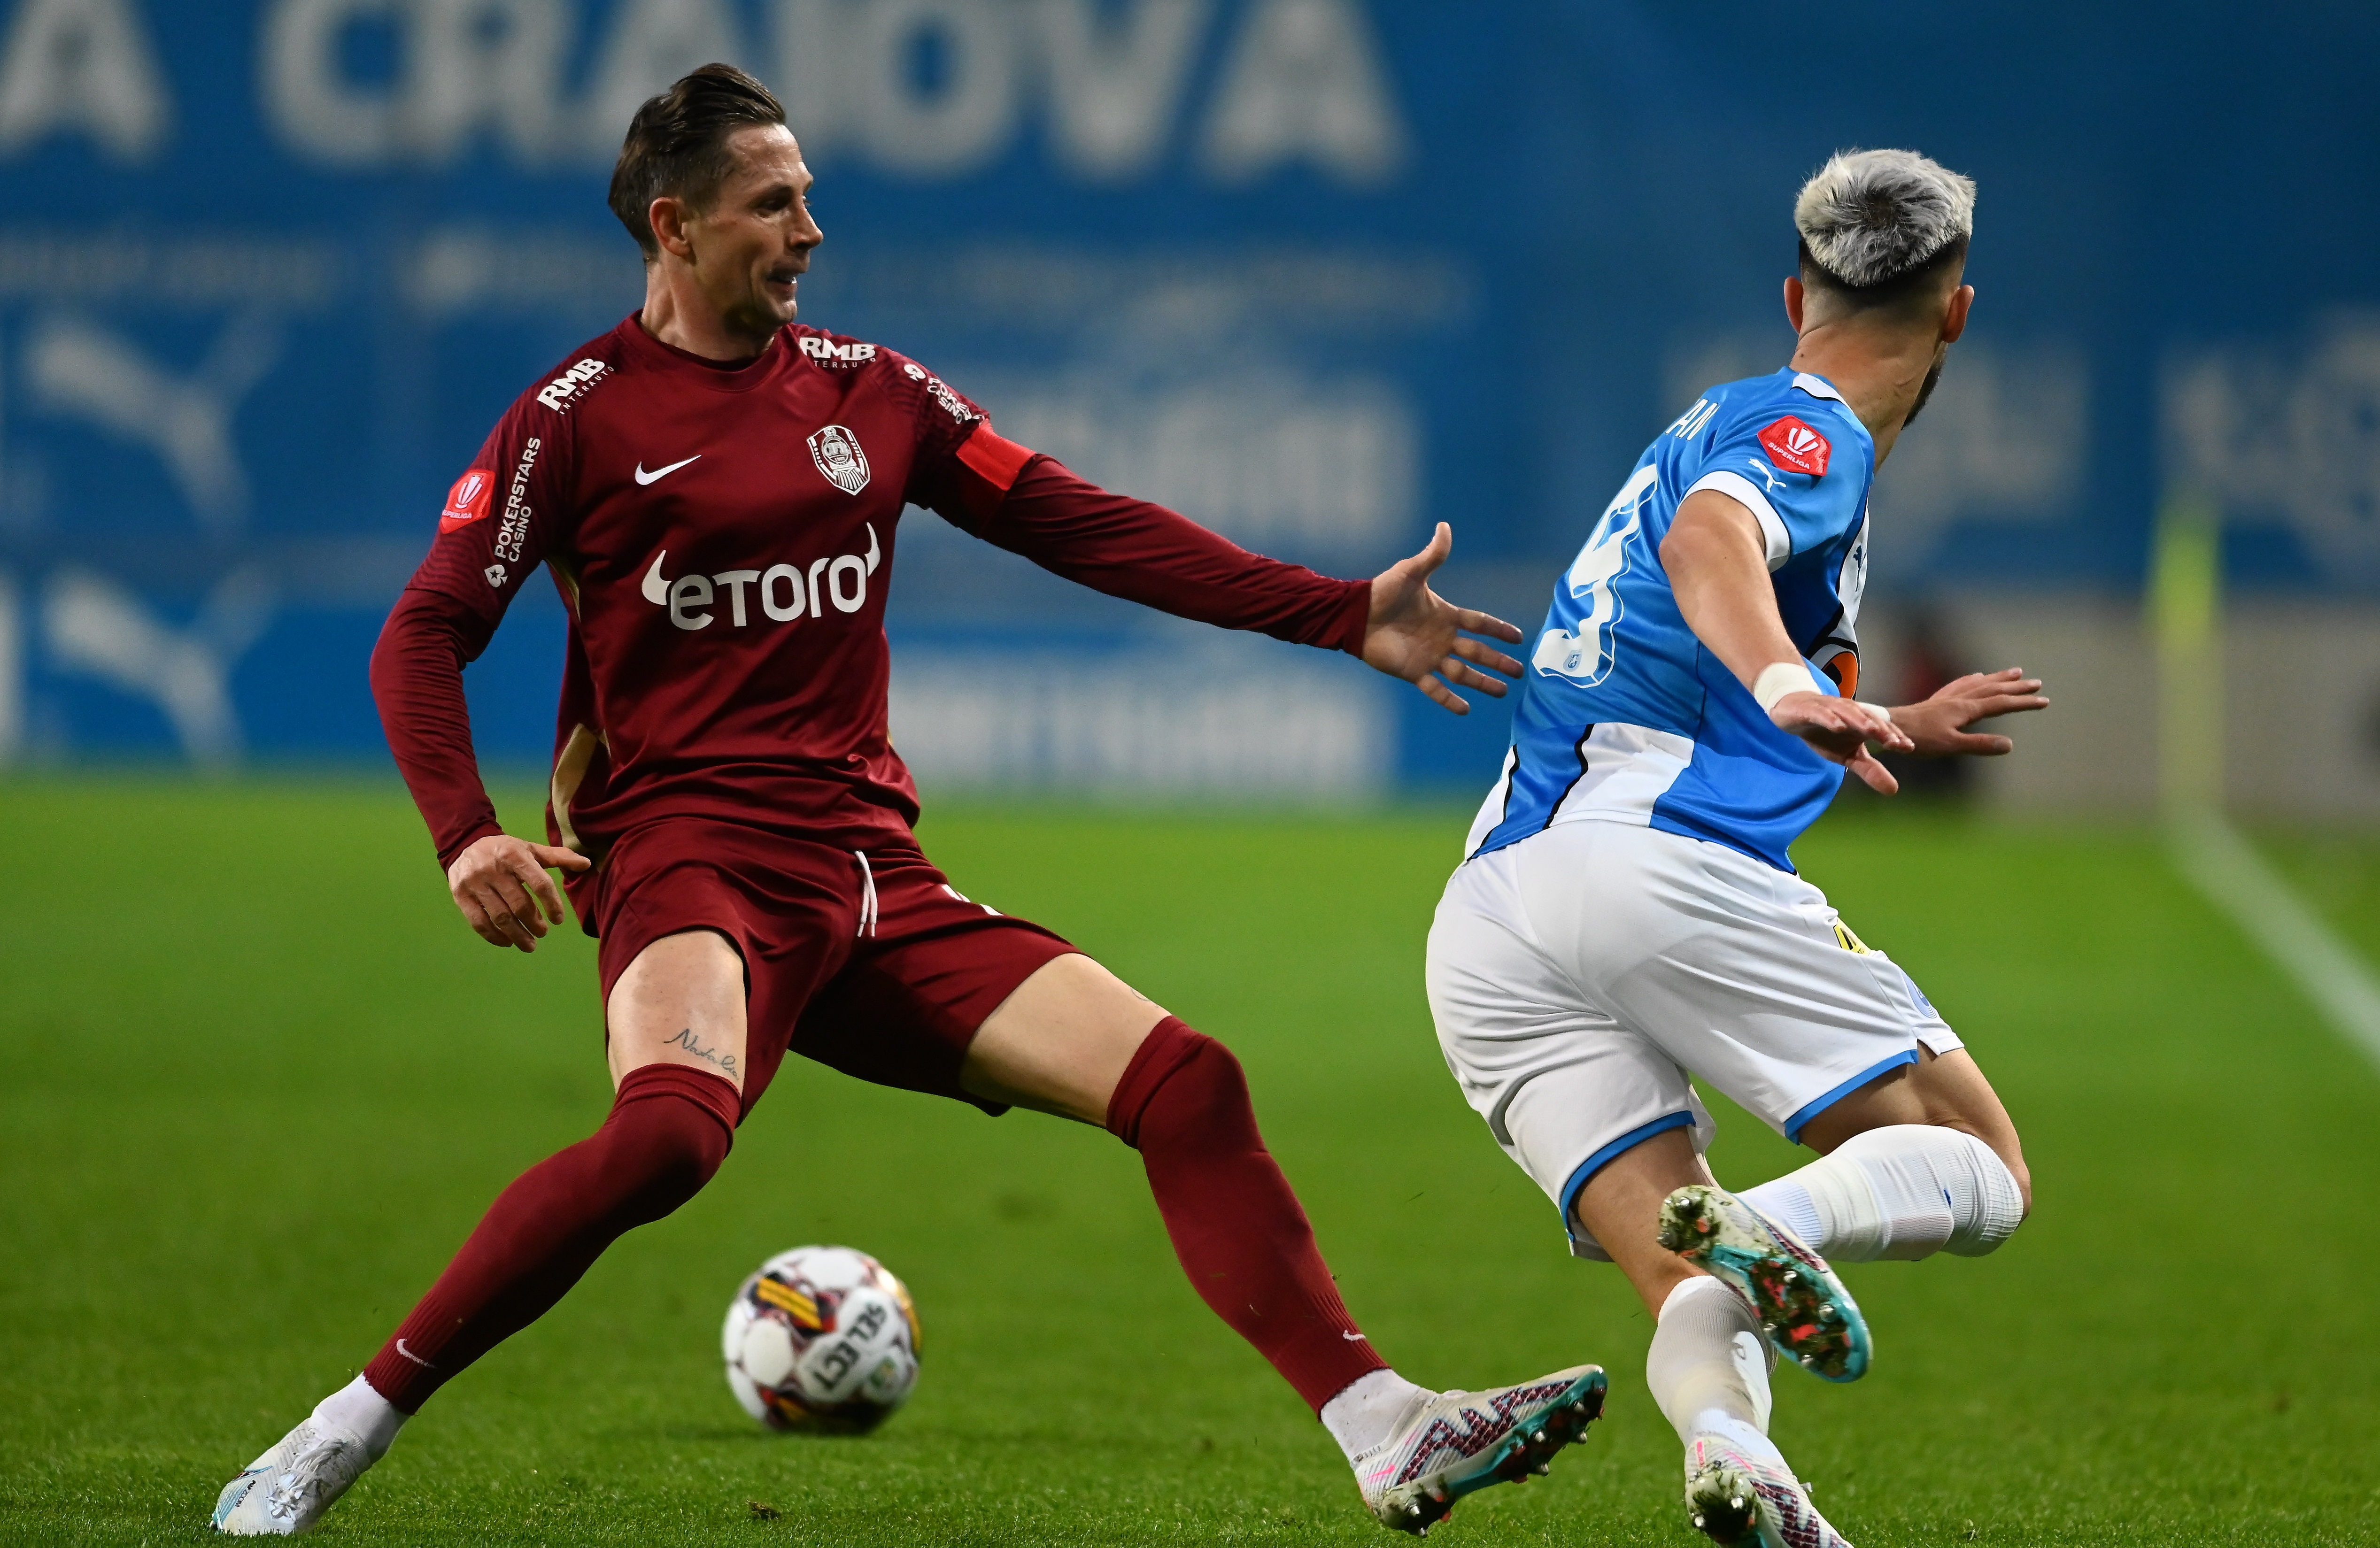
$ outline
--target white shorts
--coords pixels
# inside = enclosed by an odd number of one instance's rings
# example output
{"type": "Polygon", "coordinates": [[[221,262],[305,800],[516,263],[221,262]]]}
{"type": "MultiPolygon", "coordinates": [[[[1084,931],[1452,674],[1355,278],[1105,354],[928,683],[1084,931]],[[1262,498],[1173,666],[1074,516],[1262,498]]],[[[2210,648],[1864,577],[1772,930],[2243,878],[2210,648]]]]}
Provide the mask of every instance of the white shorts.
{"type": "Polygon", "coordinates": [[[1938,1055],[1962,1046],[1905,972],[1850,932],[1815,886],[1724,846],[1632,824],[1590,820],[1562,824],[1463,865],[1449,881],[1429,936],[1426,985],[1448,1066],[1498,1142],[1554,1201],[1578,1256],[1609,1258],[1572,1219],[1572,1199],[1596,1170],[1632,1146],[1670,1129],[1690,1129],[1697,1153],[1707,1149],[1716,1127],[1689,1081],[1698,1076],[1791,1140],[1827,1107],[1927,1049],[1938,1055]]]}

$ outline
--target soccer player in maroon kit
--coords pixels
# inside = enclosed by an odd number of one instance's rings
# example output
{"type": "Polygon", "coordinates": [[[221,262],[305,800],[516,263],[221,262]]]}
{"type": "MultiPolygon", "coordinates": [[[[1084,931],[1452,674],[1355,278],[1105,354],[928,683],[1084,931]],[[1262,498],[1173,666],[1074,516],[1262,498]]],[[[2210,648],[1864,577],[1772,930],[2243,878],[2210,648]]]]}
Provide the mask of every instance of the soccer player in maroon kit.
{"type": "Polygon", "coordinates": [[[1488,1392],[1433,1393],[1396,1376],[1351,1321],[1295,1198],[1260,1138],[1237,1060],[1051,933],[961,897],[917,847],[916,789],[886,735],[890,652],[881,623],[901,511],[912,503],[1079,583],[1186,617],[1354,654],[1463,712],[1450,683],[1498,694],[1519,663],[1460,630],[1519,640],[1512,624],[1443,602],[1427,582],[1450,550],[1449,531],[1369,583],[1334,580],[1247,552],[1164,508],[1105,491],[995,432],[983,412],[931,373],[890,350],[795,324],[796,282],[822,237],[805,203],[811,179],[776,99],[742,71],[710,65],[644,104],[628,131],[609,200],[646,256],[646,304],[516,401],[450,494],[432,549],[387,621],[370,674],[388,737],[467,921],[489,943],[528,950],[564,913],[552,866],[598,950],[615,1102],[601,1129],[516,1179],[371,1362],[222,1492],[213,1524],[244,1536],[309,1530],[441,1385],[552,1305],[622,1232],[667,1215],[708,1182],[789,1048],[873,1082],[1099,1123],[1139,1151],[1167,1230],[1197,1292],[1313,1405],[1355,1470],[1363,1501],[1385,1525],[1423,1530],[1466,1492],[1538,1470],[1599,1411],[1605,1378],[1591,1365],[1488,1392]],[[504,835],[477,774],[461,675],[540,562],[552,571],[571,613],[546,844],[504,835]]]}

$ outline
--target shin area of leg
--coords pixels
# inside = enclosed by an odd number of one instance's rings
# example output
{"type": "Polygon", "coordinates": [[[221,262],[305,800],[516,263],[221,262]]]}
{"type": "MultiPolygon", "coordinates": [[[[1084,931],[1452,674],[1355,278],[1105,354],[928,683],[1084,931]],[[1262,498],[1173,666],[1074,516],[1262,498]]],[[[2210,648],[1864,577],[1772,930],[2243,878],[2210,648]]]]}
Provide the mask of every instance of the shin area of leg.
{"type": "Polygon", "coordinates": [[[1748,1305],[1729,1286],[1709,1276],[1695,1276],[1679,1284],[1661,1307],[1655,1335],[1647,1352],[1647,1388],[1682,1439],[1714,1429],[1715,1418],[1740,1421],[1766,1434],[1771,1409],[1769,1377],[1775,1360],[1748,1305]]]}
{"type": "Polygon", "coordinates": [[[1846,1262],[1922,1258],[1943,1249],[1966,1257],[1986,1254],[2012,1235],[2025,1214],[2018,1179],[1990,1145],[1964,1131],[1928,1124],[1906,1122],[1868,1130],[1845,1140],[1831,1154],[1787,1176],[1739,1194],[1746,1203],[1785,1224],[1824,1258],[1846,1262]]]}
{"type": "Polygon", "coordinates": [[[695,1194],[715,1173],[730,1148],[740,1100],[728,1080],[679,1064],[649,1064],[631,1070],[621,1080],[610,1115],[593,1135],[530,1168],[502,1193],[443,1275],[365,1371],[368,1384],[403,1413],[412,1414],[437,1388],[494,1346],[548,1311],[616,1238],[637,1226],[665,1216],[695,1194]]]}
{"type": "Polygon", "coordinates": [[[1318,1250],[1309,1222],[1257,1129],[1242,1067],[1221,1045],[1168,1015],[1148,1033],[1114,1087],[1106,1114],[1109,1130],[1141,1153],[1153,1194],[1185,1273],[1208,1306],[1263,1355],[1319,1414],[1329,1401],[1385,1365],[1354,1324],[1318,1250]]]}

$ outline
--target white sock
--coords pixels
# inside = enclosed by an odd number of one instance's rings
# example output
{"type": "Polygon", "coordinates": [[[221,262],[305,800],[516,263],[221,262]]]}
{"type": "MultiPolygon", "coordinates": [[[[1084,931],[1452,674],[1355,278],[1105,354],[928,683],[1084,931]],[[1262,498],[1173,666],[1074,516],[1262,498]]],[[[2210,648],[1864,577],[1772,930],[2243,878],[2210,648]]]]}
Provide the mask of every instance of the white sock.
{"type": "Polygon", "coordinates": [[[1318,1416],[1351,1463],[1386,1440],[1415,1399],[1438,1396],[1401,1377],[1393,1370],[1383,1368],[1359,1378],[1324,1404],[1318,1416]]]}
{"type": "Polygon", "coordinates": [[[1942,1248],[1967,1257],[1986,1254],[2012,1235],[2024,1215],[2021,1191],[2011,1172],[1990,1147],[1970,1134],[1931,1124],[1886,1126],[1853,1136],[1830,1155],[1779,1179],[1739,1193],[1743,1202],[1782,1222],[1822,1257],[1843,1262],[1923,1258],[1942,1248]]]}
{"type": "Polygon", "coordinates": [[[359,1374],[349,1385],[322,1400],[312,1415],[318,1422],[342,1429],[358,1437],[374,1463],[385,1454],[408,1416],[397,1409],[359,1374]]]}
{"type": "Polygon", "coordinates": [[[1648,1390],[1682,1441],[1690,1445],[1695,1433],[1721,1433],[1765,1459],[1783,1460],[1766,1435],[1771,1408],[1768,1377],[1776,1358],[1760,1331],[1751,1309],[1734,1290],[1716,1278],[1699,1275],[1678,1285],[1663,1303],[1645,1364],[1648,1390]]]}

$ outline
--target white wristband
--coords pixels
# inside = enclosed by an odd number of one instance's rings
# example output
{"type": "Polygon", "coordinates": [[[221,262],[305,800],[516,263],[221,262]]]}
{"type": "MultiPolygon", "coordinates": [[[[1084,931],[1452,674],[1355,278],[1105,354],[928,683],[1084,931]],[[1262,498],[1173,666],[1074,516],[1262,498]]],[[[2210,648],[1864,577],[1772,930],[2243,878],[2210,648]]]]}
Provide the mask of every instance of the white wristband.
{"type": "Polygon", "coordinates": [[[1765,714],[1773,711],[1774,706],[1783,697],[1794,693],[1817,691],[1805,662],[1798,661],[1779,661],[1763,668],[1752,684],[1752,695],[1765,714]]]}

